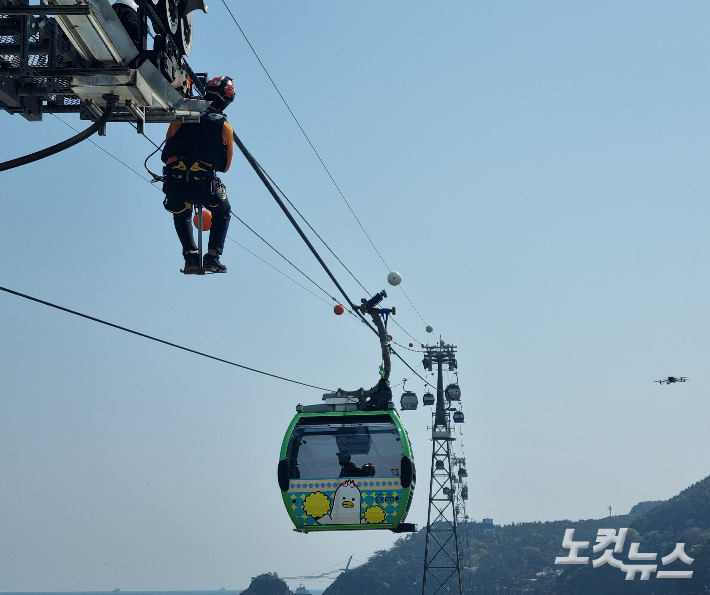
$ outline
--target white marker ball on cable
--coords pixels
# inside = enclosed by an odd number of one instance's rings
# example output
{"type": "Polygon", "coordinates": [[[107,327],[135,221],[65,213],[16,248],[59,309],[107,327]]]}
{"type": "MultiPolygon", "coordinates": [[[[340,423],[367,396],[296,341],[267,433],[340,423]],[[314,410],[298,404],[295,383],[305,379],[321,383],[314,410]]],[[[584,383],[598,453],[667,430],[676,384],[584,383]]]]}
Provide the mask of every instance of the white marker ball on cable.
{"type": "Polygon", "coordinates": [[[399,272],[393,271],[388,274],[387,279],[390,285],[395,286],[399,285],[402,281],[402,277],[399,272]]]}
{"type": "Polygon", "coordinates": [[[432,333],[434,329],[433,330],[433,326],[429,325],[427,325],[426,328],[426,332],[428,333],[432,333]]]}

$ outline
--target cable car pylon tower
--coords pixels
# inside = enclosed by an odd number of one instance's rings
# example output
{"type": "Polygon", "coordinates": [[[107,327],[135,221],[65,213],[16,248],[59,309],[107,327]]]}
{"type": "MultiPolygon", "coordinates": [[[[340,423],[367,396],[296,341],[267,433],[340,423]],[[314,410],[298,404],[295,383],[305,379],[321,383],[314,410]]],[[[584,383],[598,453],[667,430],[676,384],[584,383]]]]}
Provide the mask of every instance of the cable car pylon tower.
{"type": "Polygon", "coordinates": [[[455,346],[446,344],[441,339],[438,344],[426,347],[423,363],[426,370],[431,371],[435,364],[438,372],[436,408],[433,414],[432,435],[432,459],[422,595],[435,595],[439,593],[447,593],[451,595],[463,595],[457,528],[456,500],[457,494],[453,479],[451,443],[455,439],[452,434],[453,425],[444,398],[443,375],[443,366],[447,365],[450,371],[456,370],[455,346]]]}

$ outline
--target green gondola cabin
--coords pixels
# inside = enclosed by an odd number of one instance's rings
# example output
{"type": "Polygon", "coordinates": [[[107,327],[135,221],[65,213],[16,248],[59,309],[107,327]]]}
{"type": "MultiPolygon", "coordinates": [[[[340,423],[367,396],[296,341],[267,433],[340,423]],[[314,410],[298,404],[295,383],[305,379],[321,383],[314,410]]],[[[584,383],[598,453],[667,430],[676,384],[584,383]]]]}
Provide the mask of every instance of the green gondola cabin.
{"type": "Polygon", "coordinates": [[[411,447],[407,434],[391,401],[386,409],[373,409],[352,394],[339,391],[324,395],[324,404],[305,406],[299,405],[282,444],[278,469],[278,480],[286,510],[297,531],[360,530],[387,529],[397,532],[417,530],[404,522],[414,490],[416,477],[411,447]]]}

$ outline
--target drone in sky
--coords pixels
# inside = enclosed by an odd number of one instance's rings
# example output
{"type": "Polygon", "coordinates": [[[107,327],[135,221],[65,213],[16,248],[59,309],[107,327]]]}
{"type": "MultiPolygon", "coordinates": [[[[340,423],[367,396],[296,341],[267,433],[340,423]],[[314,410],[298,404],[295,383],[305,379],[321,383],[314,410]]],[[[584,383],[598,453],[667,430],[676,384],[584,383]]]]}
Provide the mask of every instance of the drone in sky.
{"type": "Polygon", "coordinates": [[[657,382],[662,385],[665,384],[669,384],[679,382],[686,382],[688,378],[686,377],[677,377],[669,376],[668,378],[660,380],[655,381],[653,382],[657,382]]]}

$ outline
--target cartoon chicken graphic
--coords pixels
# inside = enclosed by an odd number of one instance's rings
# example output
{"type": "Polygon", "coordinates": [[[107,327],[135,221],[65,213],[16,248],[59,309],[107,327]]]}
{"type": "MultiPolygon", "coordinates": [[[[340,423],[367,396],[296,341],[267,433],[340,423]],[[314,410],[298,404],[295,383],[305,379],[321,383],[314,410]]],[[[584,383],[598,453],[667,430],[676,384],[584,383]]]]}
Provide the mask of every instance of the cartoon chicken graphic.
{"type": "Polygon", "coordinates": [[[352,480],[348,479],[340,484],[333,495],[333,505],[329,513],[316,520],[320,524],[361,524],[361,496],[359,488],[352,480]]]}

